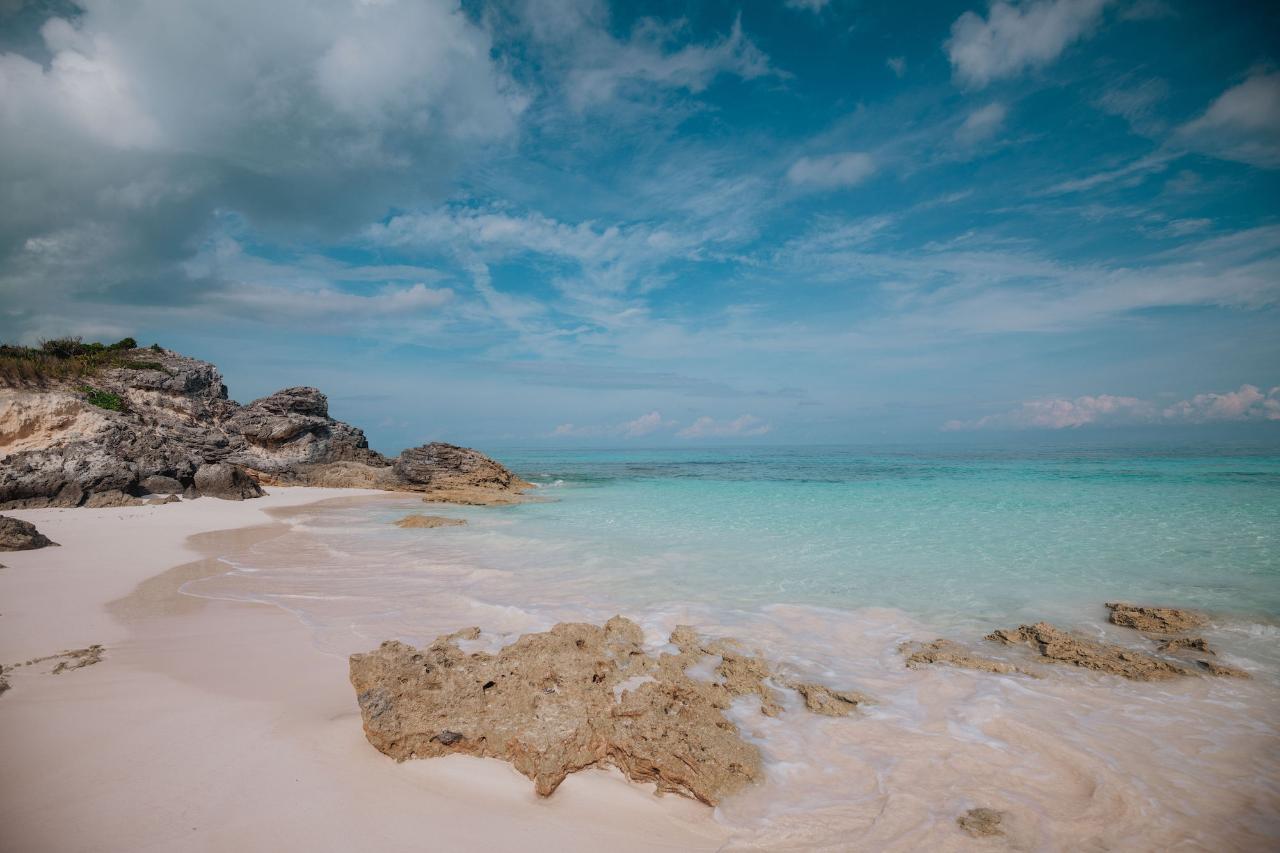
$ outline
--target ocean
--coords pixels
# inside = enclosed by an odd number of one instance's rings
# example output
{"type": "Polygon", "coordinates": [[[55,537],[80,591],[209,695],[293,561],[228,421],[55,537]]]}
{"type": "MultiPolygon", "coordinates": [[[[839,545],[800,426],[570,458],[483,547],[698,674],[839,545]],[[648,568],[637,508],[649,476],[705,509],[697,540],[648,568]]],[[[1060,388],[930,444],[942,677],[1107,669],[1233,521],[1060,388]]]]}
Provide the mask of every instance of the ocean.
{"type": "Polygon", "coordinates": [[[286,517],[288,532],[225,558],[232,570],[183,588],[191,595],[270,602],[299,616],[325,652],[346,655],[394,637],[420,645],[463,626],[479,625],[494,646],[563,620],[602,620],[621,612],[643,625],[656,647],[676,623],[754,644],[789,671],[873,695],[877,704],[856,720],[815,719],[798,712],[771,721],[739,708],[734,718],[767,757],[769,781],[716,810],[744,846],[832,847],[852,838],[875,848],[951,843],[957,810],[990,804],[1011,810],[1010,836],[1045,849],[1156,849],[1188,839],[1221,850],[1274,842],[1278,834],[1280,649],[1280,450],[1263,446],[1039,447],[744,447],[670,450],[510,450],[493,454],[537,486],[534,502],[499,508],[425,507],[411,496],[310,507],[286,517]],[[903,667],[900,643],[945,637],[983,649],[985,633],[1039,620],[1136,647],[1152,645],[1137,633],[1107,625],[1104,602],[1116,600],[1194,608],[1208,613],[1219,660],[1250,671],[1250,680],[1199,678],[1149,685],[1047,664],[1044,679],[903,667]],[[466,518],[467,527],[403,531],[391,523],[411,511],[466,518]]]}

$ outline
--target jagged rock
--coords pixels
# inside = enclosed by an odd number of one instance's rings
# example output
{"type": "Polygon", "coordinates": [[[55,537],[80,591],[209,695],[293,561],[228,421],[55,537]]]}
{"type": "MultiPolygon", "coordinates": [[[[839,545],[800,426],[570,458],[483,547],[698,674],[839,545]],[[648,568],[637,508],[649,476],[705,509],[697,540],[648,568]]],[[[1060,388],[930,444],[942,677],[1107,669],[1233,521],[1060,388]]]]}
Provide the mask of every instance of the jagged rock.
{"type": "Polygon", "coordinates": [[[0,516],[0,551],[16,551],[31,550],[58,545],[39,532],[34,524],[15,518],[0,516]]]}
{"type": "Polygon", "coordinates": [[[1206,625],[1208,620],[1202,615],[1191,611],[1171,608],[1138,606],[1120,602],[1110,602],[1105,605],[1110,611],[1110,621],[1114,624],[1148,633],[1161,634],[1176,634],[1206,625]]]}
{"type": "Polygon", "coordinates": [[[1197,665],[1203,670],[1212,675],[1222,677],[1230,677],[1248,679],[1252,677],[1247,671],[1230,665],[1208,660],[1198,660],[1197,665]]]}
{"type": "Polygon", "coordinates": [[[806,708],[811,712],[825,716],[847,716],[853,713],[859,705],[870,702],[868,697],[858,692],[837,690],[815,683],[788,681],[787,686],[797,691],[804,700],[806,708]]]}
{"type": "Polygon", "coordinates": [[[146,477],[140,483],[140,488],[147,493],[157,495],[177,495],[182,494],[185,488],[183,484],[175,478],[157,474],[146,477]]]}
{"type": "Polygon", "coordinates": [[[139,498],[118,490],[100,491],[91,493],[82,505],[86,508],[109,508],[142,505],[143,501],[139,498]]]}
{"type": "Polygon", "coordinates": [[[144,503],[147,505],[162,505],[174,503],[180,503],[182,499],[178,495],[170,494],[162,497],[158,496],[147,499],[144,503]]]}
{"type": "Polygon", "coordinates": [[[1162,652],[1175,653],[1184,651],[1197,652],[1213,655],[1217,655],[1215,651],[1210,647],[1205,639],[1200,637],[1183,637],[1181,638],[1172,638],[1165,640],[1158,645],[1157,649],[1162,652]]]}
{"type": "MultiPolygon", "coordinates": [[[[457,642],[480,636],[476,627],[441,637],[422,650],[391,640],[372,653],[351,656],[350,672],[370,744],[398,760],[459,752],[506,759],[535,782],[537,793],[549,796],[569,773],[594,765],[614,765],[633,781],[654,782],[660,791],[678,792],[712,805],[762,776],[759,750],[742,738],[724,713],[736,695],[760,695],[764,714],[782,710],[762,682],[771,675],[759,659],[740,653],[731,641],[700,642],[691,629],[681,626],[670,636],[680,653],[651,656],[644,651],[642,630],[627,618],[615,617],[603,626],[562,622],[546,632],[526,635],[495,654],[462,652],[457,642]],[[694,679],[685,670],[703,658],[707,647],[728,650],[733,660],[716,668],[724,683],[694,679]]],[[[804,683],[819,713],[843,712],[838,703],[854,706],[863,699],[856,694],[804,683]]]]}
{"type": "Polygon", "coordinates": [[[327,397],[313,387],[290,387],[242,406],[229,399],[221,375],[213,365],[166,350],[124,350],[118,355],[133,366],[105,368],[92,376],[50,380],[45,388],[0,387],[0,508],[83,506],[97,492],[198,494],[191,489],[195,473],[202,465],[226,463],[243,467],[266,484],[373,488],[424,493],[431,500],[487,505],[516,502],[521,490],[530,487],[501,465],[476,451],[440,444],[411,449],[394,461],[370,449],[362,430],[329,417],[327,397]],[[79,388],[88,381],[94,389],[116,395],[123,403],[121,412],[91,405],[79,388]]]}
{"type": "Polygon", "coordinates": [[[393,464],[393,471],[401,486],[408,490],[427,492],[427,500],[480,505],[491,505],[518,502],[521,491],[533,487],[496,461],[474,450],[440,442],[435,442],[403,451],[393,464]]]}
{"type": "Polygon", "coordinates": [[[1027,643],[1047,660],[1144,681],[1169,679],[1187,675],[1189,671],[1180,666],[1125,647],[1097,642],[1069,634],[1050,624],[1041,622],[1034,625],[1024,625],[1015,630],[998,630],[989,635],[987,639],[1010,645],[1027,643]]]}
{"type": "Polygon", "coordinates": [[[411,514],[394,522],[395,526],[402,528],[434,528],[452,526],[462,526],[467,524],[466,519],[457,519],[438,516],[431,516],[416,514],[411,514]]]}
{"type": "Polygon", "coordinates": [[[909,668],[915,669],[930,664],[945,664],[957,667],[999,674],[1021,674],[1036,678],[1040,677],[1038,673],[1009,663],[977,655],[956,643],[941,638],[929,643],[903,643],[898,651],[906,656],[905,665],[909,668]]]}
{"type": "Polygon", "coordinates": [[[241,500],[262,497],[264,493],[258,484],[241,467],[227,463],[204,464],[196,471],[193,484],[201,495],[229,500],[241,500]]]}
{"type": "Polygon", "coordinates": [[[956,822],[961,829],[973,837],[987,837],[1003,835],[1004,831],[1000,828],[1003,818],[1003,813],[989,808],[973,808],[957,818],[956,822]]]}

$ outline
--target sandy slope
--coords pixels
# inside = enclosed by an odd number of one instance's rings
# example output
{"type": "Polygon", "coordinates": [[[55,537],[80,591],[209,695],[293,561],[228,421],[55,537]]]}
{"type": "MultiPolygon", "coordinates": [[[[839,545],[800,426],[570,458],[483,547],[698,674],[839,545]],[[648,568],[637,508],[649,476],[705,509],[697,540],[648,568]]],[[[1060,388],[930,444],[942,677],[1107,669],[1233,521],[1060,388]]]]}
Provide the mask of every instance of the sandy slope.
{"type": "Polygon", "coordinates": [[[3,555],[0,573],[0,661],[10,663],[99,642],[108,648],[102,664],[51,676],[48,664],[21,668],[9,676],[14,688],[0,698],[0,849],[28,851],[259,850],[545,850],[716,849],[725,836],[703,807],[672,797],[660,799],[608,772],[587,772],[570,778],[550,801],[535,799],[530,783],[505,764],[461,757],[396,765],[366,744],[342,659],[315,650],[304,625],[273,607],[192,598],[177,591],[185,580],[220,570],[209,554],[226,552],[250,537],[270,535],[275,522],[263,511],[353,494],[353,490],[273,489],[267,498],[239,503],[207,499],[169,506],[97,510],[35,510],[9,513],[33,522],[63,547],[3,555]]]}

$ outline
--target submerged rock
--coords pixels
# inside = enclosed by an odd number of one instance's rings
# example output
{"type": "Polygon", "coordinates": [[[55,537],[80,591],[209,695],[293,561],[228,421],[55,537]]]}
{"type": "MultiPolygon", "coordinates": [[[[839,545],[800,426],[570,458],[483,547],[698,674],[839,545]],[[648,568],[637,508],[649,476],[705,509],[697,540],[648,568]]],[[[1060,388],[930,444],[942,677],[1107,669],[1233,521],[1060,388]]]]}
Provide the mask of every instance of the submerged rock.
{"type": "Polygon", "coordinates": [[[973,808],[957,818],[956,822],[961,829],[973,837],[988,837],[1004,835],[1001,825],[1005,813],[989,808],[973,808]]]}
{"type": "Polygon", "coordinates": [[[1097,642],[1070,634],[1050,624],[1041,622],[1030,626],[1024,625],[1015,630],[997,630],[986,638],[1009,645],[1028,644],[1042,657],[1050,661],[1122,676],[1129,679],[1146,681],[1170,679],[1190,674],[1183,667],[1122,646],[1097,642]]]}
{"type": "Polygon", "coordinates": [[[34,524],[16,518],[0,516],[0,551],[16,551],[31,550],[58,545],[38,531],[34,524]]]}
{"type": "Polygon", "coordinates": [[[960,645],[949,640],[939,638],[929,643],[903,643],[898,650],[906,656],[905,664],[909,668],[915,669],[929,664],[945,664],[957,667],[999,674],[1021,674],[1036,678],[1040,677],[1038,673],[1013,664],[977,655],[960,645]]]}
{"type": "MultiPolygon", "coordinates": [[[[763,681],[771,676],[761,659],[739,652],[728,640],[702,644],[688,627],[678,628],[670,637],[681,652],[654,657],[644,652],[641,627],[623,617],[615,617],[602,626],[564,622],[545,632],[526,635],[494,654],[462,652],[457,642],[480,636],[475,628],[444,636],[422,650],[391,640],[375,651],[350,657],[350,674],[370,744],[397,760],[458,752],[505,759],[533,781],[539,795],[550,795],[568,774],[595,765],[614,765],[633,781],[655,783],[659,791],[680,793],[711,805],[763,776],[759,750],[743,738],[724,713],[736,696],[759,695],[762,713],[773,715],[782,711],[777,695],[763,681]],[[685,671],[712,649],[719,649],[721,683],[695,679],[685,671]]],[[[864,700],[858,694],[805,684],[806,701],[827,714],[864,700]]]]}
{"type": "Polygon", "coordinates": [[[820,684],[792,681],[788,681],[787,686],[798,692],[803,699],[807,710],[820,715],[837,717],[851,715],[860,704],[868,703],[870,699],[866,696],[857,692],[832,689],[820,684]]]}
{"type": "Polygon", "coordinates": [[[1174,634],[1181,633],[1206,625],[1208,620],[1202,615],[1192,611],[1173,608],[1138,606],[1120,602],[1109,602],[1104,605],[1110,610],[1110,621],[1114,624],[1135,629],[1146,633],[1163,634],[1174,634]]]}
{"type": "Polygon", "coordinates": [[[1215,651],[1211,648],[1205,639],[1200,637],[1183,637],[1179,638],[1171,638],[1163,641],[1156,647],[1159,651],[1168,653],[1187,652],[1197,652],[1212,655],[1216,655],[1215,651]]]}
{"type": "Polygon", "coordinates": [[[453,526],[463,526],[467,524],[466,519],[458,519],[439,516],[432,516],[417,514],[411,514],[394,522],[396,527],[411,529],[426,529],[453,526]]]}
{"type": "Polygon", "coordinates": [[[1230,665],[1208,660],[1198,660],[1197,665],[1208,674],[1221,677],[1230,677],[1246,679],[1252,678],[1247,671],[1230,665]]]}

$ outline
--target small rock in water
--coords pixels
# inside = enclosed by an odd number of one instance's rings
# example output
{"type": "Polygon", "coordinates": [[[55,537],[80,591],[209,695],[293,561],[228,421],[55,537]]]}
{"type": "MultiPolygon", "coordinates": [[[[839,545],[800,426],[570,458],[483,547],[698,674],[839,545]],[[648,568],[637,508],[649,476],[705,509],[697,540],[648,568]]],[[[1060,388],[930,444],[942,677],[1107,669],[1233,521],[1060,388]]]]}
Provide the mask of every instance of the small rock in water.
{"type": "Polygon", "coordinates": [[[1191,611],[1172,608],[1139,606],[1120,602],[1109,602],[1104,605],[1110,610],[1110,621],[1114,624],[1135,629],[1146,633],[1165,634],[1178,634],[1207,624],[1207,619],[1202,615],[1191,611]]]}
{"type": "Polygon", "coordinates": [[[986,638],[1009,645],[1028,644],[1044,658],[1056,663],[1061,663],[1121,676],[1134,680],[1148,681],[1169,679],[1190,674],[1187,669],[1127,647],[1097,642],[1073,635],[1050,624],[1041,622],[1033,625],[1024,625],[1015,630],[997,630],[986,638]]]}
{"type": "Polygon", "coordinates": [[[1212,675],[1222,677],[1230,677],[1246,679],[1251,678],[1251,675],[1245,670],[1229,665],[1207,660],[1200,660],[1196,662],[1200,668],[1212,675]]]}
{"type": "Polygon", "coordinates": [[[1185,637],[1181,638],[1170,638],[1160,643],[1157,648],[1160,651],[1174,653],[1184,651],[1198,652],[1212,655],[1216,655],[1215,651],[1210,647],[1205,639],[1200,637],[1185,637]]]}
{"type": "Polygon", "coordinates": [[[945,639],[938,639],[929,643],[903,643],[898,650],[906,656],[906,667],[914,669],[930,664],[946,664],[957,667],[999,674],[1021,674],[1036,678],[1041,677],[1037,673],[1012,664],[973,654],[958,644],[945,639]]]}
{"type": "Polygon", "coordinates": [[[457,519],[440,516],[415,514],[411,514],[394,522],[395,526],[403,528],[417,529],[421,528],[425,529],[452,526],[462,526],[467,524],[466,519],[457,519]]]}
{"type": "Polygon", "coordinates": [[[962,830],[974,837],[987,837],[1003,835],[1003,831],[1000,827],[1004,814],[999,811],[988,808],[973,808],[957,818],[956,822],[962,830]]]}

